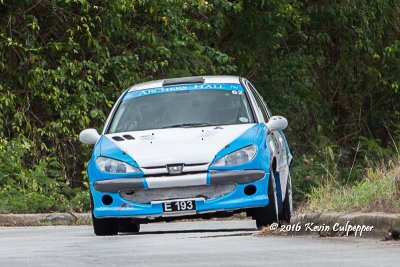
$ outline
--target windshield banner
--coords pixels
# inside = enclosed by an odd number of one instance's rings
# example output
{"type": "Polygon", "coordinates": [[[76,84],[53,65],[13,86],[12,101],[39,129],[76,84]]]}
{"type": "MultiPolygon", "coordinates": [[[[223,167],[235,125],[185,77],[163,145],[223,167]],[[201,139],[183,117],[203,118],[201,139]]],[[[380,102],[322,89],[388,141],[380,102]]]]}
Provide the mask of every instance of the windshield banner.
{"type": "Polygon", "coordinates": [[[156,94],[172,92],[190,90],[229,90],[235,93],[242,92],[238,94],[242,94],[244,88],[239,84],[217,84],[210,83],[206,84],[193,84],[179,85],[160,87],[128,92],[125,96],[123,100],[124,101],[132,98],[156,94]]]}

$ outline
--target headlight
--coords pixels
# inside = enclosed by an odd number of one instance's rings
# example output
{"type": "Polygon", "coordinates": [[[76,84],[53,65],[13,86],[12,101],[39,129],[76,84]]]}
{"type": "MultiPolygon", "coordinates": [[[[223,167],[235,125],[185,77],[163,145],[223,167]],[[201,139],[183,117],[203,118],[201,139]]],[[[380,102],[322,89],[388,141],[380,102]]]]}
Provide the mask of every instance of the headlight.
{"type": "Polygon", "coordinates": [[[136,172],[140,171],[136,168],[124,162],[117,160],[105,157],[99,157],[96,159],[96,163],[98,167],[98,168],[104,172],[111,173],[124,173],[136,172]]]}
{"type": "Polygon", "coordinates": [[[251,145],[235,151],[223,157],[212,164],[212,166],[218,167],[225,166],[229,166],[240,165],[249,162],[253,159],[257,152],[257,148],[255,145],[251,145]]]}

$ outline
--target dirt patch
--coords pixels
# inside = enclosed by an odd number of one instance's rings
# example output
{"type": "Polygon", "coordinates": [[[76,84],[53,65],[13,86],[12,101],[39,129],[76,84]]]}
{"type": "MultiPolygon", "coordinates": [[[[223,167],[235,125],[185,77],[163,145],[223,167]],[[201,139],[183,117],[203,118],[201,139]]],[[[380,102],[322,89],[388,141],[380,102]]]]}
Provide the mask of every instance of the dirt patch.
{"type": "Polygon", "coordinates": [[[269,225],[264,227],[260,230],[259,235],[266,236],[284,236],[288,235],[288,232],[283,231],[282,232],[278,226],[278,229],[272,229],[270,228],[274,228],[269,225]]]}

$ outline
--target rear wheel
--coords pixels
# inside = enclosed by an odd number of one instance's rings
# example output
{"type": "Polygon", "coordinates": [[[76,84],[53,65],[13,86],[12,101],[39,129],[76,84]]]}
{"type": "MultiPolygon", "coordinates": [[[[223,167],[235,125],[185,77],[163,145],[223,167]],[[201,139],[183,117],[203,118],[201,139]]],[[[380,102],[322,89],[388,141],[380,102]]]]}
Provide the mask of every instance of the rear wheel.
{"type": "Polygon", "coordinates": [[[291,217],[293,209],[292,198],[292,190],[291,177],[289,173],[288,177],[286,189],[285,198],[283,202],[283,205],[281,213],[279,215],[279,219],[282,223],[283,221],[289,224],[290,222],[291,217]]]}
{"type": "Polygon", "coordinates": [[[268,186],[268,194],[269,202],[268,206],[254,209],[253,214],[253,216],[256,221],[257,228],[261,228],[265,226],[269,225],[273,223],[279,223],[278,210],[275,179],[273,174],[271,171],[268,186]]]}
{"type": "Polygon", "coordinates": [[[94,216],[94,205],[92,195],[90,195],[91,203],[91,208],[92,218],[94,233],[99,236],[114,235],[118,234],[118,227],[117,220],[114,218],[109,218],[99,219],[94,216]]]}
{"type": "Polygon", "coordinates": [[[124,218],[122,219],[118,219],[118,232],[125,233],[136,233],[140,231],[140,224],[136,223],[129,218],[124,218]]]}

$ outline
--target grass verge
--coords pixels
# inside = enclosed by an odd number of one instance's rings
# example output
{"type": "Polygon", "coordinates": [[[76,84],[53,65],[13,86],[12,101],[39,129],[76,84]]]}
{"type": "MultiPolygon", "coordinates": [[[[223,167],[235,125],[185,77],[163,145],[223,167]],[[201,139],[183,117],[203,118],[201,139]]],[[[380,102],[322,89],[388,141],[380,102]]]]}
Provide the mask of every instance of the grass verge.
{"type": "Polygon", "coordinates": [[[373,169],[367,169],[365,175],[364,179],[351,185],[341,185],[334,180],[328,180],[321,186],[313,188],[309,195],[309,199],[305,207],[305,210],[316,212],[333,211],[356,212],[377,212],[400,213],[400,162],[390,168],[383,166],[373,169]]]}

